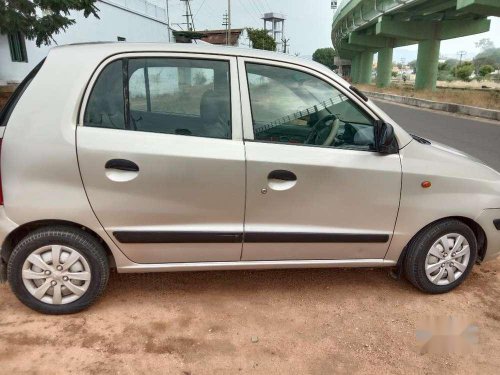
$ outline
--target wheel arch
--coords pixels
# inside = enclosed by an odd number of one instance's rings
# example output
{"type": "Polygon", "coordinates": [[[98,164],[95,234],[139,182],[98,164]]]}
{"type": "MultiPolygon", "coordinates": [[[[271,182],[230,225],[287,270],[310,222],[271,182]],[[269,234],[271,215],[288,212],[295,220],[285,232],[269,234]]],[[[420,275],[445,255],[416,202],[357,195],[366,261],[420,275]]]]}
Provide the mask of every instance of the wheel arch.
{"type": "Polygon", "coordinates": [[[397,262],[398,268],[402,265],[407,252],[408,244],[419,234],[430,226],[434,225],[439,222],[450,220],[456,220],[460,221],[466,225],[474,232],[477,242],[478,247],[477,262],[479,263],[483,260],[486,253],[487,247],[487,238],[485,233],[482,227],[474,220],[467,217],[459,216],[451,216],[438,219],[426,225],[417,231],[408,242],[401,253],[397,262]]]}
{"type": "Polygon", "coordinates": [[[21,225],[11,232],[5,239],[1,247],[1,261],[6,264],[8,261],[16,245],[27,235],[34,230],[41,228],[55,226],[72,228],[76,228],[84,231],[90,234],[98,240],[105,250],[111,265],[113,267],[115,266],[114,257],[112,252],[107,243],[96,232],[89,228],[80,224],[74,222],[63,220],[49,219],[51,220],[41,220],[29,222],[21,225]]]}

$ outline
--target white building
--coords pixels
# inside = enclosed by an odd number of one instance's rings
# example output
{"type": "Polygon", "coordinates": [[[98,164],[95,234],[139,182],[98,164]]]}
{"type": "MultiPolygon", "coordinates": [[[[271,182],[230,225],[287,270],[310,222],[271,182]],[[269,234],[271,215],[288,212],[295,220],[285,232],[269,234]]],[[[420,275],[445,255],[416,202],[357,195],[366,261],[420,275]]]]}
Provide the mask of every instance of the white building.
{"type": "MultiPolygon", "coordinates": [[[[87,18],[83,17],[83,12],[72,12],[69,17],[75,19],[76,23],[60,33],[53,36],[58,45],[87,42],[106,41],[155,42],[167,42],[173,37],[167,25],[167,16],[164,0],[103,0],[96,3],[99,19],[91,15],[87,18]]],[[[55,45],[37,47],[35,41],[25,40],[21,35],[0,35],[0,84],[20,82],[47,54],[50,48],[55,45]]]]}

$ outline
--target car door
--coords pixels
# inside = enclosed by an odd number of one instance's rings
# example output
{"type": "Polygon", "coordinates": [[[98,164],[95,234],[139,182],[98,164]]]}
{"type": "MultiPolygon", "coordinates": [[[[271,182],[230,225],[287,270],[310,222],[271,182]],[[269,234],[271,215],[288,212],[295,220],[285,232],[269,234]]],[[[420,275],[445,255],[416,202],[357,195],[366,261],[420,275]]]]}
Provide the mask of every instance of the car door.
{"type": "Polygon", "coordinates": [[[77,152],[83,183],[93,210],[106,231],[128,258],[137,263],[228,261],[241,260],[245,183],[244,146],[242,140],[240,102],[235,58],[207,55],[156,53],[152,54],[127,54],[114,57],[101,65],[89,85],[91,89],[85,97],[77,133],[77,152]]]}
{"type": "Polygon", "coordinates": [[[358,99],[330,78],[314,70],[291,64],[250,59],[239,59],[245,146],[247,165],[247,186],[244,242],[242,260],[310,260],[339,259],[380,259],[384,257],[393,233],[399,203],[402,174],[399,154],[383,155],[374,151],[376,116],[358,99]]]}

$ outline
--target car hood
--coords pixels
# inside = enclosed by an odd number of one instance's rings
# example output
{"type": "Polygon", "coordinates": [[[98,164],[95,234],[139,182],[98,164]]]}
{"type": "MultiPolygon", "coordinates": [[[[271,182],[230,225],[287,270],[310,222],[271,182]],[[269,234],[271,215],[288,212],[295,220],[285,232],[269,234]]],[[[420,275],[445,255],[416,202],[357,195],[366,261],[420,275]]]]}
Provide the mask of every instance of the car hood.
{"type": "MultiPolygon", "coordinates": [[[[481,160],[465,152],[433,140],[429,140],[412,134],[413,140],[411,143],[415,143],[422,147],[422,152],[426,148],[430,151],[431,157],[437,157],[438,155],[448,160],[448,162],[453,161],[454,166],[462,165],[466,173],[471,177],[481,177],[500,183],[500,172],[491,167],[481,160]],[[467,165],[474,168],[472,169],[468,168],[467,165]]],[[[457,169],[455,173],[459,173],[457,169]]]]}
{"type": "Polygon", "coordinates": [[[454,148],[435,141],[430,141],[431,143],[429,146],[442,151],[453,154],[459,157],[468,159],[477,163],[482,164],[488,166],[484,162],[479,159],[464,152],[454,148]]]}

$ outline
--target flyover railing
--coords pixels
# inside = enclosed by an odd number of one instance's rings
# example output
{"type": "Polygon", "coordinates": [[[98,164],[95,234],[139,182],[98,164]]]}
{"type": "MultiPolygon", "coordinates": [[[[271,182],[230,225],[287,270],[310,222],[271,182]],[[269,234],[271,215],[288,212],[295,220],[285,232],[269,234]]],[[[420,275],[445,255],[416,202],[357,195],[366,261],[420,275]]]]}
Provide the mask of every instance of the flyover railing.
{"type": "Polygon", "coordinates": [[[334,15],[332,27],[332,40],[335,46],[351,32],[359,28],[370,24],[376,21],[379,17],[418,2],[421,0],[343,0],[340,4],[337,11],[334,15]]]}

